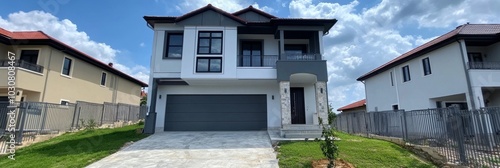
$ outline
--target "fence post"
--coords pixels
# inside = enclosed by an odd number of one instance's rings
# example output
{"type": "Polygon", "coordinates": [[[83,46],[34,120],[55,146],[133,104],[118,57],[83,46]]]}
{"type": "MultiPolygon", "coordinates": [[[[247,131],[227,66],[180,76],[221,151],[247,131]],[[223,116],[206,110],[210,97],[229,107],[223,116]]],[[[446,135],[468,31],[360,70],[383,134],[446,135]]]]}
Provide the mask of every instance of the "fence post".
{"type": "Polygon", "coordinates": [[[48,104],[44,103],[43,102],[44,107],[43,110],[44,108],[42,115],[43,115],[42,119],[43,117],[42,121],[38,134],[40,134],[44,128],[45,127],[46,119],[48,111],[48,107],[47,109],[48,104]]]}
{"type": "Polygon", "coordinates": [[[80,114],[81,107],[78,105],[78,101],[75,105],[74,115],[73,116],[72,127],[77,128],[78,128],[78,122],[80,114]]]}
{"type": "Polygon", "coordinates": [[[103,103],[102,106],[101,118],[100,122],[100,126],[104,125],[103,124],[104,115],[105,109],[105,103],[103,103]]]}
{"type": "Polygon", "coordinates": [[[462,116],[459,107],[453,107],[453,121],[457,126],[458,129],[456,137],[456,140],[458,147],[459,154],[461,163],[465,165],[467,162],[466,153],[464,143],[464,136],[463,132],[465,129],[465,128],[462,123],[462,116]]]}
{"type": "Polygon", "coordinates": [[[402,112],[401,119],[402,132],[403,140],[406,142],[408,139],[408,132],[406,120],[406,111],[404,110],[400,111],[402,112]]]}
{"type": "Polygon", "coordinates": [[[120,111],[119,106],[120,108],[120,104],[116,104],[116,113],[115,122],[118,122],[118,116],[120,111]]]}
{"type": "Polygon", "coordinates": [[[20,109],[19,108],[20,114],[20,118],[18,134],[16,137],[16,144],[22,144],[24,128],[25,122],[27,115],[26,111],[29,107],[29,103],[25,103],[27,104],[24,110],[22,105],[20,109]]]}
{"type": "Polygon", "coordinates": [[[127,122],[130,121],[131,105],[128,105],[128,109],[127,122]]]}

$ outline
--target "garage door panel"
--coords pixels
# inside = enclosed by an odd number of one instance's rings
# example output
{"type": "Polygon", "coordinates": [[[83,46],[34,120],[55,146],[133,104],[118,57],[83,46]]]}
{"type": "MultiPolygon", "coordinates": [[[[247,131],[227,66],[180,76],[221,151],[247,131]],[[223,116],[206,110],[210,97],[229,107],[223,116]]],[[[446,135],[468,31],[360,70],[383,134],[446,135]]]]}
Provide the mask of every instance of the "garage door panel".
{"type": "Polygon", "coordinates": [[[172,121],[181,122],[202,121],[227,122],[232,122],[237,121],[241,122],[246,121],[266,121],[266,114],[264,113],[167,113],[166,119],[165,121],[167,122],[172,121]]]}
{"type": "Polygon", "coordinates": [[[198,113],[204,111],[211,110],[209,109],[214,109],[218,110],[215,112],[232,113],[243,113],[262,112],[267,110],[267,107],[263,104],[255,104],[257,103],[251,104],[207,104],[203,103],[205,104],[169,104],[169,106],[167,106],[166,110],[171,112],[194,113],[198,113]]]}
{"type": "Polygon", "coordinates": [[[166,127],[170,129],[168,130],[183,131],[215,131],[213,130],[220,131],[231,131],[252,130],[264,130],[267,128],[265,127],[261,127],[261,126],[266,124],[266,122],[168,122],[167,124],[166,122],[166,127]]]}
{"type": "Polygon", "coordinates": [[[167,101],[172,104],[224,104],[245,103],[266,103],[266,99],[262,99],[263,96],[265,97],[265,95],[176,95],[174,96],[168,96],[167,101]]]}
{"type": "Polygon", "coordinates": [[[267,104],[266,95],[167,95],[167,101],[165,119],[165,131],[219,131],[254,130],[262,130],[267,128],[267,104]]]}

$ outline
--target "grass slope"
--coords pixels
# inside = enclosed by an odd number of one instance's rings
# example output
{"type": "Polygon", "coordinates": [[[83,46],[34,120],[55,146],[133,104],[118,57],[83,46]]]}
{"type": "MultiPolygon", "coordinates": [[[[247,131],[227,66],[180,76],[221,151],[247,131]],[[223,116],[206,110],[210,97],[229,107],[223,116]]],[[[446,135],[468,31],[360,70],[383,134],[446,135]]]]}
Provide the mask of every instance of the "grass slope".
{"type": "MultiPolygon", "coordinates": [[[[393,143],[385,141],[354,136],[342,133],[335,134],[342,140],[336,142],[339,147],[339,158],[343,159],[351,163],[358,168],[384,167],[385,168],[414,167],[421,168],[434,167],[433,165],[421,161],[410,152],[393,143]]],[[[311,161],[325,158],[319,146],[319,142],[307,141],[309,142],[302,141],[300,142],[285,142],[280,145],[278,158],[280,167],[288,168],[289,167],[311,167],[311,161]]]]}
{"type": "Polygon", "coordinates": [[[15,160],[8,159],[6,155],[0,158],[0,167],[20,167],[24,168],[33,167],[83,167],[103,158],[119,150],[126,142],[139,140],[146,137],[146,135],[140,134],[136,134],[135,129],[144,127],[142,125],[132,125],[119,128],[109,129],[98,129],[91,131],[84,131],[73,133],[67,133],[49,140],[31,145],[20,149],[16,151],[15,160]]]}

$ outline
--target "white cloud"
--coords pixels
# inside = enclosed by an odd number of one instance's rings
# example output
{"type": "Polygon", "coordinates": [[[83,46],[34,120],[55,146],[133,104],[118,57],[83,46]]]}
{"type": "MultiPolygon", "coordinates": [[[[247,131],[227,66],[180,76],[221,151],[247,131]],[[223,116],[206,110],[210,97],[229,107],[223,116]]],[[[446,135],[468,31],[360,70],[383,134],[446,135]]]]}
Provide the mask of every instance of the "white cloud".
{"type": "Polygon", "coordinates": [[[140,47],[144,47],[145,45],[144,41],[143,43],[142,41],[139,45],[140,47]]]}
{"type": "Polygon", "coordinates": [[[77,25],[66,19],[61,20],[49,13],[35,10],[36,11],[24,12],[22,11],[9,14],[6,18],[0,17],[0,27],[12,31],[36,31],[40,30],[49,35],[83,52],[105,63],[112,62],[114,63],[114,67],[122,71],[147,83],[148,79],[147,74],[149,74],[149,70],[143,66],[137,65],[131,68],[120,64],[117,55],[120,51],[111,47],[110,45],[94,41],[84,32],[77,29],[77,25]]]}
{"type": "Polygon", "coordinates": [[[484,0],[475,1],[468,0],[383,0],[374,6],[358,10],[361,2],[354,0],[347,4],[342,5],[338,3],[328,2],[319,2],[311,0],[293,0],[289,3],[290,17],[315,18],[335,18],[339,20],[336,24],[324,38],[325,56],[327,63],[329,75],[329,100],[335,109],[364,98],[364,86],[355,80],[360,76],[396,57],[418,46],[435,38],[436,37],[422,37],[422,35],[403,35],[399,30],[416,26],[417,29],[439,30],[441,32],[447,32],[468,21],[472,23],[485,23],[500,22],[500,11],[494,8],[500,5],[500,0],[495,2],[484,0]]]}

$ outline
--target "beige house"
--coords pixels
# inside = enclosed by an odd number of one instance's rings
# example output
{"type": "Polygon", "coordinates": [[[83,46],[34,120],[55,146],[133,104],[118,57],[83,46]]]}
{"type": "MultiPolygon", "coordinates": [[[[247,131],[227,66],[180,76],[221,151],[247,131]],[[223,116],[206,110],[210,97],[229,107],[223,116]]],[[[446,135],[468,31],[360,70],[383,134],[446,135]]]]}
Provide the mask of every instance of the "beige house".
{"type": "Polygon", "coordinates": [[[15,53],[16,79],[16,101],[25,101],[59,103],[64,104],[79,101],[98,103],[108,102],[113,103],[118,103],[135,104],[139,105],[142,87],[148,87],[146,84],[114,68],[111,63],[107,64],[101,62],[86,54],[75,49],[40,31],[33,31],[13,32],[0,28],[0,101],[8,101],[8,96],[7,83],[9,67],[8,52],[15,53]]]}

